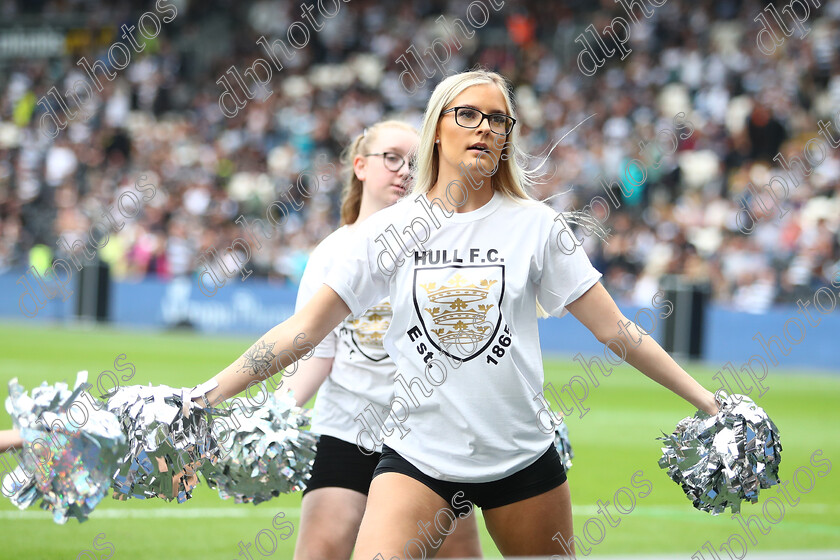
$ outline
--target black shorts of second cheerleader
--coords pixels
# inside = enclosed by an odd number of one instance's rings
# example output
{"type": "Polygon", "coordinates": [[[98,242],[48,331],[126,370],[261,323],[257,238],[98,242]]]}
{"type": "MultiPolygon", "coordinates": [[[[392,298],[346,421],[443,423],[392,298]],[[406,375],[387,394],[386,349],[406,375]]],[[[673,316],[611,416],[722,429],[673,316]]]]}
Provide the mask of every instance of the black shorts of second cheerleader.
{"type": "Polygon", "coordinates": [[[567,479],[566,473],[555,447],[551,445],[547,451],[531,465],[513,474],[499,480],[479,483],[469,483],[442,481],[426,475],[388,446],[383,446],[382,456],[373,476],[389,472],[394,472],[406,475],[417,480],[439,495],[447,504],[451,504],[456,493],[462,492],[465,499],[484,509],[489,509],[504,506],[542,494],[563,484],[567,479]]]}
{"type": "Polygon", "coordinates": [[[331,436],[321,435],[318,445],[315,458],[311,472],[311,476],[303,495],[312,490],[328,487],[350,488],[367,496],[374,471],[380,458],[380,453],[363,454],[356,445],[331,436]]]}

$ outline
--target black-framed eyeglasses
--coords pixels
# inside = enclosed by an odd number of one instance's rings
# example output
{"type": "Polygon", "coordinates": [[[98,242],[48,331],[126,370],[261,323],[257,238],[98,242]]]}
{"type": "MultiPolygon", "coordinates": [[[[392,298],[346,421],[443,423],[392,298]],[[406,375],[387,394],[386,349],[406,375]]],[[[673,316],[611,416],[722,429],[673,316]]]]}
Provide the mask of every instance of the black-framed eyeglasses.
{"type": "MultiPolygon", "coordinates": [[[[384,152],[380,153],[372,153],[364,154],[365,157],[370,156],[383,156],[383,162],[386,169],[393,172],[398,172],[406,163],[406,158],[397,153],[391,152],[384,152]]],[[[409,171],[413,170],[414,162],[413,158],[409,158],[408,161],[409,171]]]]}
{"type": "Polygon", "coordinates": [[[508,135],[512,130],[517,120],[508,115],[500,113],[486,114],[479,110],[471,107],[453,107],[442,112],[441,116],[450,112],[455,112],[455,118],[456,124],[462,127],[472,129],[478,128],[486,117],[491,131],[500,135],[508,135]]]}

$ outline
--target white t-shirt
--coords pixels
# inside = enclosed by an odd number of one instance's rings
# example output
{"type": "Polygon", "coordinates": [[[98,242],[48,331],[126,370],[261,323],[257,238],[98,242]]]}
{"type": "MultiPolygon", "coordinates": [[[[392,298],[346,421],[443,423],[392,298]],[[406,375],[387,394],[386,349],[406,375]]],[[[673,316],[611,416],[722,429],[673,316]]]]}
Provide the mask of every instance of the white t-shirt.
{"type": "Polygon", "coordinates": [[[537,426],[538,402],[532,399],[542,390],[544,377],[537,325],[536,298],[550,315],[563,316],[566,307],[595,284],[601,276],[580,247],[566,255],[557,244],[557,235],[564,226],[548,206],[534,201],[516,201],[497,192],[488,203],[476,210],[445,217],[439,209],[433,209],[438,228],[417,194],[411,195],[360,224],[351,252],[332,267],[326,281],[356,314],[389,295],[394,308],[391,324],[385,336],[385,348],[398,364],[393,393],[408,405],[408,418],[398,427],[393,419],[407,414],[399,402],[385,424],[392,432],[384,437],[385,443],[426,474],[444,481],[483,482],[501,479],[534,463],[553,443],[553,433],[545,434],[537,426]],[[394,268],[390,257],[384,256],[384,239],[399,252],[393,233],[398,231],[406,250],[398,256],[405,261],[389,276],[379,266],[394,268]],[[417,241],[426,236],[418,218],[430,225],[429,239],[418,246],[404,231],[414,221],[417,241]]]}
{"type": "MultiPolygon", "coordinates": [[[[386,298],[356,317],[350,315],[316,347],[313,357],[334,358],[330,374],[319,389],[315,403],[311,430],[316,433],[327,435],[355,444],[358,431],[354,419],[367,405],[372,405],[379,411],[388,406],[393,395],[393,387],[396,365],[384,349],[383,340],[391,319],[391,307],[386,298]]],[[[330,267],[347,253],[352,230],[345,225],[324,239],[311,253],[301,280],[296,301],[296,311],[300,310],[323,284],[330,267]]]]}

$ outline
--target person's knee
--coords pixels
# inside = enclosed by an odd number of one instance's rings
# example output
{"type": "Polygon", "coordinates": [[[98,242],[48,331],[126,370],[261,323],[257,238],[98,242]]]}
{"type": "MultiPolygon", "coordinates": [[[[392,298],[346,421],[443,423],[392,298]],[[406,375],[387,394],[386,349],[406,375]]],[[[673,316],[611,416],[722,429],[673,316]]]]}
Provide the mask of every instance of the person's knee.
{"type": "Polygon", "coordinates": [[[364,510],[365,497],[344,489],[330,488],[320,488],[307,493],[302,502],[301,524],[295,549],[294,560],[304,560],[349,559],[356,539],[364,510]]]}
{"type": "Polygon", "coordinates": [[[294,560],[320,560],[349,559],[352,552],[359,526],[344,522],[338,523],[331,522],[328,516],[323,516],[302,520],[300,533],[295,547],[294,560]]]}

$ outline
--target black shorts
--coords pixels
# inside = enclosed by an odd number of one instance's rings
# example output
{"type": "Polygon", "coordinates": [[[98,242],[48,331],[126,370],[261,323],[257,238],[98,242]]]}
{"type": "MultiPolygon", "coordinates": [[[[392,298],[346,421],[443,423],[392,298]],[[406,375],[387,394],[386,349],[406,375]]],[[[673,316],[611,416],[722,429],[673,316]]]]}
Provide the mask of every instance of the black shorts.
{"type": "Polygon", "coordinates": [[[380,458],[380,453],[363,454],[356,445],[328,435],[322,435],[317,446],[316,454],[311,472],[311,476],[303,495],[312,490],[325,487],[337,487],[351,489],[367,495],[374,471],[380,458]]]}
{"type": "Polygon", "coordinates": [[[546,452],[533,464],[513,474],[499,480],[480,483],[469,483],[442,481],[426,475],[388,446],[383,446],[382,455],[373,476],[389,472],[394,472],[406,475],[419,481],[439,495],[449,505],[457,493],[462,492],[461,501],[465,499],[484,509],[489,509],[503,506],[533,497],[546,492],[563,484],[567,479],[565,470],[553,443],[546,452]]]}

